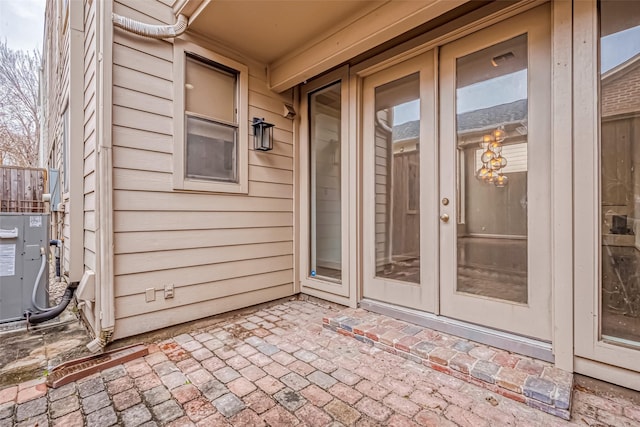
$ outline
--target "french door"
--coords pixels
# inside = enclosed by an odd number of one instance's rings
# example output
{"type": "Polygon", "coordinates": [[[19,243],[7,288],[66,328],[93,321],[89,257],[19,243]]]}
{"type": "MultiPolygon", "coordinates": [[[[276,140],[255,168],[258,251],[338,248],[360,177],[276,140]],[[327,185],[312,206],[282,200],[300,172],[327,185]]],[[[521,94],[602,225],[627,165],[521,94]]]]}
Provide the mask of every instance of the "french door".
{"type": "Polygon", "coordinates": [[[550,46],[549,7],[543,6],[442,46],[437,55],[432,51],[366,77],[363,86],[363,118],[364,264],[363,297],[430,312],[467,322],[543,340],[551,340],[550,209],[550,46]]]}
{"type": "Polygon", "coordinates": [[[438,161],[433,154],[436,141],[436,102],[434,80],[434,55],[431,51],[367,77],[364,81],[363,102],[363,120],[364,132],[363,149],[364,239],[364,269],[363,296],[369,298],[416,309],[432,311],[436,309],[434,292],[437,281],[437,221],[437,208],[433,202],[437,194],[433,184],[438,161]]]}
{"type": "Polygon", "coordinates": [[[551,340],[551,311],[550,134],[550,20],[547,6],[543,6],[444,46],[440,54],[440,177],[441,207],[440,238],[441,248],[440,305],[442,313],[455,318],[544,340],[551,340]]]}

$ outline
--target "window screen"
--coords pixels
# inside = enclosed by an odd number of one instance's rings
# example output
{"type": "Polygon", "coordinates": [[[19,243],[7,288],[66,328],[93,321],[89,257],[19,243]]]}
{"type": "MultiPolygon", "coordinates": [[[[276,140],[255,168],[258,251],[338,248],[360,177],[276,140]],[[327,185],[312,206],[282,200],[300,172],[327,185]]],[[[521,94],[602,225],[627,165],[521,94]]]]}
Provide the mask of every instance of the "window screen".
{"type": "Polygon", "coordinates": [[[237,72],[196,57],[188,56],[186,60],[185,81],[185,121],[186,125],[185,176],[190,179],[238,182],[237,164],[238,136],[237,109],[237,72]]]}

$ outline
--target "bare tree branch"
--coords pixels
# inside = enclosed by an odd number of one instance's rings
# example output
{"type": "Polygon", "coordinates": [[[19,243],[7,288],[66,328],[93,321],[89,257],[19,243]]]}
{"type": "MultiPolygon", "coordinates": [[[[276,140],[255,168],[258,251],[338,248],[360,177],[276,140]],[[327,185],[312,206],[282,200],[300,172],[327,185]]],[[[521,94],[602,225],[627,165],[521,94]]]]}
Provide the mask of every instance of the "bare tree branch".
{"type": "Polygon", "coordinates": [[[40,120],[38,114],[38,82],[40,62],[40,55],[38,51],[28,52],[17,50],[13,50],[7,46],[6,42],[0,41],[0,164],[5,164],[21,166],[37,166],[38,160],[38,149],[40,126],[40,120]]]}

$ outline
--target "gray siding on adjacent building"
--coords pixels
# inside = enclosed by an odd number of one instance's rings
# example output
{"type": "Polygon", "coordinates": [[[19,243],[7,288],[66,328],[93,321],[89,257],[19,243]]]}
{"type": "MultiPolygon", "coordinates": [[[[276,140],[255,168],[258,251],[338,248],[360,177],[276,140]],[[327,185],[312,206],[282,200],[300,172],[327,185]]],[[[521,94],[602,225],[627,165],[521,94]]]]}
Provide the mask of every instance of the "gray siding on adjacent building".
{"type": "MultiPolygon", "coordinates": [[[[64,176],[63,159],[63,113],[69,99],[70,35],[69,20],[61,18],[57,2],[47,2],[45,14],[44,44],[43,48],[44,82],[41,82],[41,89],[45,91],[43,98],[45,105],[42,106],[44,123],[43,132],[45,162],[48,168],[59,169],[61,193],[64,188],[64,181],[69,176],[64,176]]],[[[71,246],[69,216],[64,213],[69,212],[70,202],[68,195],[62,200],[64,207],[64,211],[52,212],[51,217],[52,231],[51,238],[64,240],[61,263],[62,273],[70,271],[70,247],[71,246]]]]}

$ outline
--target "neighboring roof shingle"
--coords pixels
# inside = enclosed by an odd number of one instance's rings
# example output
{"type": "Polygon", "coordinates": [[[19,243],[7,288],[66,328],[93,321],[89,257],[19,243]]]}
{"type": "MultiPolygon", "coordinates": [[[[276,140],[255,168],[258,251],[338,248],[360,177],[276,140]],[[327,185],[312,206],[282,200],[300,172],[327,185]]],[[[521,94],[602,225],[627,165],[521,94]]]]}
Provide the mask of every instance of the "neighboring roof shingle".
{"type": "MultiPolygon", "coordinates": [[[[457,121],[458,131],[469,131],[477,129],[483,129],[503,124],[526,120],[528,109],[528,104],[527,99],[521,99],[513,102],[467,112],[457,115],[457,121]]],[[[392,140],[397,141],[415,138],[419,137],[419,121],[411,121],[393,127],[392,140]]]]}

